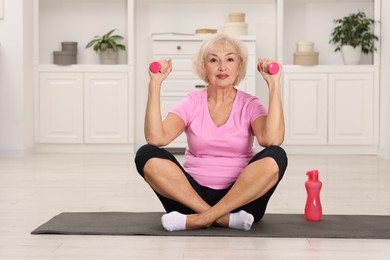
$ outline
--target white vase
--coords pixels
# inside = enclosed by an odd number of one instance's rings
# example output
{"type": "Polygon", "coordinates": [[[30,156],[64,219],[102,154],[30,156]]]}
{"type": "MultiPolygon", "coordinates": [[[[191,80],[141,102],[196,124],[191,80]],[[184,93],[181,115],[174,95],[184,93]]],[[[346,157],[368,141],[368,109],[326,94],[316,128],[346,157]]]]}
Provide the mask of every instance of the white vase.
{"type": "Polygon", "coordinates": [[[100,63],[103,64],[117,64],[118,62],[118,52],[113,50],[114,49],[109,48],[102,52],[101,50],[99,53],[100,63]]]}
{"type": "Polygon", "coordinates": [[[358,46],[355,48],[349,45],[345,45],[341,47],[341,51],[343,59],[344,64],[347,65],[355,65],[359,64],[361,55],[361,48],[362,47],[358,46]]]}

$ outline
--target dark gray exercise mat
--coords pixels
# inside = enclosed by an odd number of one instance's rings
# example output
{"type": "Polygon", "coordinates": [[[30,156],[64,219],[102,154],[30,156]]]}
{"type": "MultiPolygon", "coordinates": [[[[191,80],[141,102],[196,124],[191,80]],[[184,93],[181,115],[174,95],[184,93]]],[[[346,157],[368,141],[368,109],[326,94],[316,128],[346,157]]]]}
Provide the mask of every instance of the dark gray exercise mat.
{"type": "Polygon", "coordinates": [[[321,221],[317,222],[310,222],[305,220],[303,214],[266,214],[262,221],[253,225],[251,231],[245,231],[216,227],[205,229],[186,231],[172,232],[168,232],[164,230],[161,224],[161,217],[163,213],[158,212],[66,212],[56,216],[33,231],[32,234],[55,234],[78,235],[123,235],[176,236],[208,236],[223,237],[227,236],[234,237],[277,237],[300,238],[354,238],[377,239],[390,239],[390,216],[358,215],[324,215],[321,221]]]}

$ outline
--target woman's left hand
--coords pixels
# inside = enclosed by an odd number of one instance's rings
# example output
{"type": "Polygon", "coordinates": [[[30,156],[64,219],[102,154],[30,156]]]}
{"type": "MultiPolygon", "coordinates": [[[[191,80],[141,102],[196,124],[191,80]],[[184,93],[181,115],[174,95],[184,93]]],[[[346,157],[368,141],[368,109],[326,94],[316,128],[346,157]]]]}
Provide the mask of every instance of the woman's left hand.
{"type": "Polygon", "coordinates": [[[266,59],[259,58],[258,61],[257,67],[260,73],[263,77],[266,82],[268,83],[271,81],[276,80],[280,80],[281,70],[282,67],[280,63],[278,63],[279,67],[279,69],[278,73],[272,75],[268,73],[268,67],[273,61],[266,59]]]}
{"type": "Polygon", "coordinates": [[[258,63],[258,67],[261,75],[262,75],[268,86],[269,92],[269,102],[268,115],[264,117],[261,117],[255,120],[252,127],[259,144],[264,147],[272,145],[282,145],[284,138],[284,117],[281,96],[281,87],[280,83],[281,71],[281,66],[279,63],[279,69],[278,73],[272,75],[267,72],[267,68],[273,62],[268,59],[263,59],[259,58],[258,63]]]}

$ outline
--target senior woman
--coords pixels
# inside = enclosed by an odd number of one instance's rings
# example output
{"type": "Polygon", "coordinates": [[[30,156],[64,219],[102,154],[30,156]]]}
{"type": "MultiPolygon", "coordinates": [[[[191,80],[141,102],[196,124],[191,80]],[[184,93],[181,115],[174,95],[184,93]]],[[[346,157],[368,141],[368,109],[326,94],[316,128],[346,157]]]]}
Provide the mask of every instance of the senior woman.
{"type": "Polygon", "coordinates": [[[144,128],[144,132],[147,143],[138,150],[135,159],[137,170],[154,191],[162,203],[167,213],[162,216],[162,225],[166,230],[171,231],[205,228],[215,225],[249,231],[254,222],[259,222],[264,215],[268,201],[282,178],[287,166],[287,155],[280,146],[284,139],[284,120],[281,99],[280,72],[275,75],[265,73],[269,61],[259,59],[258,65],[261,73],[269,88],[269,104],[268,108],[256,97],[235,88],[245,76],[247,60],[247,50],[240,41],[223,34],[218,34],[203,42],[194,60],[194,69],[200,78],[208,84],[206,89],[189,93],[185,99],[175,105],[165,119],[162,119],[160,107],[160,90],[164,81],[173,69],[171,60],[160,60],[162,68],[158,74],[149,73],[150,78],[144,128]],[[171,153],[161,147],[167,145],[183,132],[187,133],[187,146],[185,154],[185,160],[182,166],[171,153]],[[252,149],[254,137],[264,149],[255,155],[252,149]]]}

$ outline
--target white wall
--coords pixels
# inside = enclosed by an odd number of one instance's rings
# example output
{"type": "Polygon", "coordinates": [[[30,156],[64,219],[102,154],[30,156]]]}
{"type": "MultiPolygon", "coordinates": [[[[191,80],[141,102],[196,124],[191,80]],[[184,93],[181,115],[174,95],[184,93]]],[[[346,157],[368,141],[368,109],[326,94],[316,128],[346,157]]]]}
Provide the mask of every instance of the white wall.
{"type": "MultiPolygon", "coordinates": [[[[33,65],[32,58],[33,54],[32,1],[20,0],[4,0],[4,18],[0,20],[0,139],[0,156],[7,155],[22,155],[33,149],[33,65]]],[[[382,0],[382,35],[381,44],[382,48],[381,67],[381,117],[379,154],[384,157],[390,158],[390,62],[390,18],[388,14],[390,9],[390,1],[382,0]]],[[[139,145],[143,142],[142,129],[146,86],[137,85],[140,81],[136,81],[136,95],[138,102],[136,106],[137,144],[139,145]]],[[[150,11],[148,5],[141,5],[137,11],[142,11],[136,15],[139,23],[140,16],[150,11]]],[[[146,70],[147,61],[142,68],[137,68],[137,78],[147,77],[146,70]]],[[[138,48],[150,40],[147,35],[139,34],[146,38],[136,40],[138,48]]],[[[138,25],[140,31],[146,27],[149,33],[152,29],[146,18],[146,24],[138,25]]],[[[138,56],[138,60],[144,60],[144,56],[138,56]]],[[[141,50],[147,49],[150,45],[146,45],[141,50]]]]}
{"type": "Polygon", "coordinates": [[[4,17],[0,21],[0,127],[0,156],[8,155],[23,155],[33,148],[33,70],[32,55],[33,51],[32,40],[32,1],[16,0],[4,0],[4,17]]]}
{"type": "Polygon", "coordinates": [[[389,105],[390,97],[390,16],[389,18],[390,10],[390,1],[386,0],[382,0],[381,29],[381,77],[380,82],[381,86],[380,99],[381,104],[380,119],[380,131],[379,136],[380,140],[379,151],[379,155],[385,158],[390,159],[390,103],[389,105]]]}

